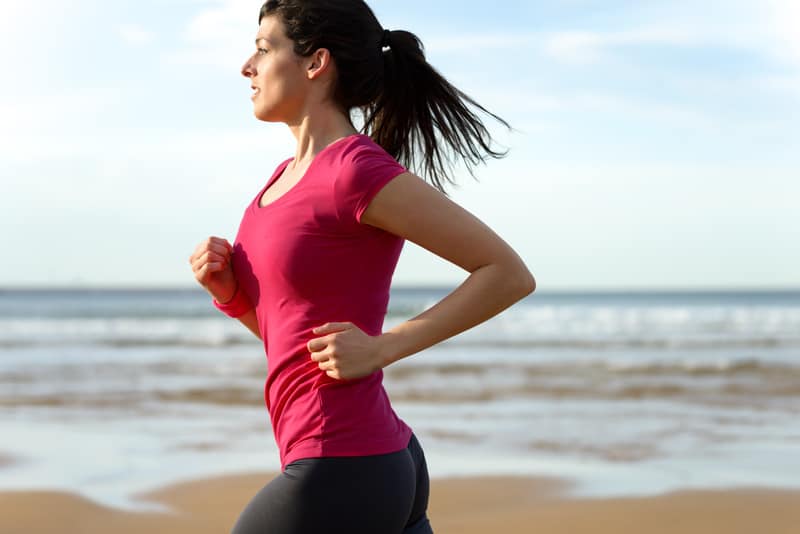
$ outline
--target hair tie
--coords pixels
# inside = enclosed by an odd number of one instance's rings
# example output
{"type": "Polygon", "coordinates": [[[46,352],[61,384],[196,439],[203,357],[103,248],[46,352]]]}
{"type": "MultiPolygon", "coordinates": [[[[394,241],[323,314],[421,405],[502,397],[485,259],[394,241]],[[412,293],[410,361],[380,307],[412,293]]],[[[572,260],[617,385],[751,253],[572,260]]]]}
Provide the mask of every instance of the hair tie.
{"type": "Polygon", "coordinates": [[[389,42],[391,31],[387,29],[383,30],[382,38],[380,44],[381,49],[384,50],[390,46],[389,42]]]}

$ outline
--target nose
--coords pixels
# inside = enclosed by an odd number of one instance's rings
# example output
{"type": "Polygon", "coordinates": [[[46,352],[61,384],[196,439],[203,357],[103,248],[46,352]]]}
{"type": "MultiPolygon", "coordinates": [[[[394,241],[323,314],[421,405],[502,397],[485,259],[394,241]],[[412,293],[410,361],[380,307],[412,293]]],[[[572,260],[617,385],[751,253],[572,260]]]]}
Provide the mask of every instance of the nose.
{"type": "Polygon", "coordinates": [[[241,74],[245,77],[250,78],[255,75],[255,70],[252,64],[252,55],[244,64],[241,69],[241,74]]]}

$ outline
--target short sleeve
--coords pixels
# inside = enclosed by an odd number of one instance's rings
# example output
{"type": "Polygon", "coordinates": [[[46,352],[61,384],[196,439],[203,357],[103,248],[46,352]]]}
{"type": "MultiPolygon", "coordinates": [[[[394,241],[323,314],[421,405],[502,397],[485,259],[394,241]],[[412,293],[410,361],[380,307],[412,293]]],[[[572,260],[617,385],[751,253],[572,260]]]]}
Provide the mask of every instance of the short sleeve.
{"type": "Polygon", "coordinates": [[[405,167],[399,163],[379,145],[375,143],[367,136],[359,136],[359,142],[354,144],[342,160],[342,165],[336,181],[336,194],[337,208],[341,220],[361,222],[361,217],[372,199],[387,183],[397,176],[408,171],[405,167]]]}

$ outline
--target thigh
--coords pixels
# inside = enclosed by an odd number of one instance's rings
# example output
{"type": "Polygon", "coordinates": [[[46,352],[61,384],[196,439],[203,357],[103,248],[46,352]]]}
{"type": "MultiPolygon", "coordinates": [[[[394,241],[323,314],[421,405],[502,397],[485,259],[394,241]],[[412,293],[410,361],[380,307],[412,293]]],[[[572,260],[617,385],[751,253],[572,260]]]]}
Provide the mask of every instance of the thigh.
{"type": "Polygon", "coordinates": [[[233,529],[232,534],[303,534],[312,532],[323,534],[373,534],[377,532],[388,534],[401,534],[409,523],[415,505],[418,476],[415,459],[408,448],[393,453],[382,455],[351,457],[334,457],[303,459],[289,464],[283,472],[261,489],[244,509],[233,529]]]}

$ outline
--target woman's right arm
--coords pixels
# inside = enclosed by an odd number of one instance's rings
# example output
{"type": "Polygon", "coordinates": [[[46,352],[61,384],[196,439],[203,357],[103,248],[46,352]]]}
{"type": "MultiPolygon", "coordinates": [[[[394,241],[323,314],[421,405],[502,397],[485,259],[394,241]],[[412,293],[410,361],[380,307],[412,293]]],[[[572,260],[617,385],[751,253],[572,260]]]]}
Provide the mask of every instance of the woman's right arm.
{"type": "Polygon", "coordinates": [[[248,328],[258,339],[262,339],[259,329],[257,317],[254,309],[252,309],[237,319],[248,328]]]}
{"type": "MultiPolygon", "coordinates": [[[[237,288],[237,282],[231,266],[230,258],[234,247],[225,239],[212,236],[200,243],[189,258],[189,262],[197,281],[213,298],[222,303],[232,299],[237,288]]],[[[261,340],[255,308],[236,318],[261,340]]]]}

